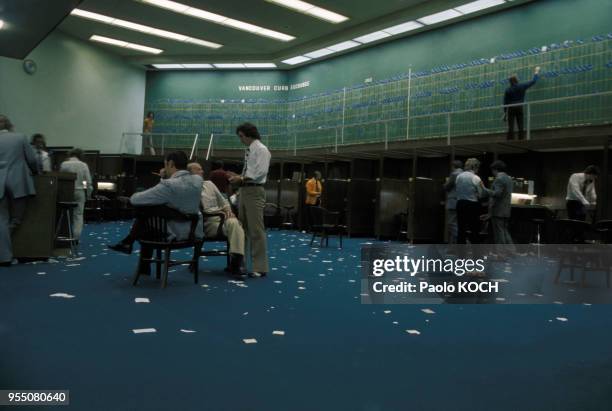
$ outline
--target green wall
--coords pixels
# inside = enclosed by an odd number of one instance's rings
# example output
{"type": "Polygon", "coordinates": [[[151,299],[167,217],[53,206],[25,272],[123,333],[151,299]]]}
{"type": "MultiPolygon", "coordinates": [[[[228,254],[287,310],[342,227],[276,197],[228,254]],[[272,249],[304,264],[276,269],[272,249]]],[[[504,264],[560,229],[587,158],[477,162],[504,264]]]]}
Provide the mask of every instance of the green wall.
{"type": "Polygon", "coordinates": [[[23,72],[21,60],[0,58],[0,112],[10,117],[17,131],[30,135],[39,132],[45,134],[49,146],[75,146],[87,149],[96,149],[106,153],[119,152],[122,131],[141,131],[145,92],[145,70],[128,64],[121,58],[89,44],[55,31],[27,56],[37,62],[38,70],[33,76],[23,72]]]}
{"type": "Polygon", "coordinates": [[[574,40],[612,32],[612,0],[538,0],[511,9],[380,45],[303,67],[289,72],[289,81],[293,83],[311,80],[311,87],[291,92],[292,96],[307,95],[363,83],[366,78],[373,77],[374,81],[407,72],[412,65],[413,71],[427,70],[437,66],[464,63],[480,58],[490,58],[503,53],[570,40],[574,40]]]}

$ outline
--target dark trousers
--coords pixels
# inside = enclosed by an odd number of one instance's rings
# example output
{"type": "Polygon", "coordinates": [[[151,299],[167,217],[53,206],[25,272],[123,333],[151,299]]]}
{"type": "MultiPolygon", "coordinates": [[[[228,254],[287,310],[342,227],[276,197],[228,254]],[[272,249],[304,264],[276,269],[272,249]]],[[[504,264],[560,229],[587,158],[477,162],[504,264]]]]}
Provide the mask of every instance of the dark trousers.
{"type": "Polygon", "coordinates": [[[567,200],[566,205],[568,218],[573,220],[586,221],[586,210],[584,205],[580,201],[574,200],[567,200]]]}
{"type": "Polygon", "coordinates": [[[523,106],[517,106],[513,107],[509,107],[507,111],[508,129],[507,139],[510,140],[514,139],[515,121],[518,127],[519,139],[520,140],[524,139],[524,123],[523,106]]]}
{"type": "Polygon", "coordinates": [[[481,208],[480,203],[466,200],[459,200],[457,203],[457,222],[458,226],[457,243],[460,244],[466,244],[466,240],[469,239],[470,243],[477,244],[480,242],[480,225],[481,227],[480,216],[481,208]]]}

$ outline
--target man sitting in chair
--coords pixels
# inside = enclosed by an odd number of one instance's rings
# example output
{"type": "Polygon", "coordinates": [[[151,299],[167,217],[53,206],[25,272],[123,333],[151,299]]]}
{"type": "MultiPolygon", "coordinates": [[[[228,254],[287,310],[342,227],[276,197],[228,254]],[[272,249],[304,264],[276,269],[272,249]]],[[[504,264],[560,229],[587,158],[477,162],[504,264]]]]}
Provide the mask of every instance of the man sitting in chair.
{"type": "MultiPolygon", "coordinates": [[[[229,270],[235,277],[242,277],[241,267],[244,254],[245,234],[240,222],[233,213],[229,202],[222,194],[214,183],[209,180],[203,181],[201,196],[201,203],[204,214],[224,214],[225,218],[223,223],[222,232],[228,239],[229,244],[230,264],[229,270]]],[[[205,217],[204,222],[204,235],[208,238],[213,238],[217,237],[222,219],[218,216],[213,216],[205,217]]],[[[193,174],[198,175],[203,177],[203,170],[200,164],[195,162],[187,165],[188,171],[193,174]]]]}
{"type": "MultiPolygon", "coordinates": [[[[188,159],[185,153],[180,150],[166,154],[165,158],[162,178],[156,186],[141,192],[133,194],[130,199],[131,204],[136,207],[153,206],[166,206],[185,214],[199,214],[200,199],[203,181],[200,176],[191,174],[186,170],[188,159]]],[[[129,234],[117,244],[109,245],[111,249],[128,254],[132,252],[133,243],[138,239],[140,228],[137,218],[129,234]]],[[[168,230],[171,236],[168,240],[185,240],[189,237],[191,223],[187,221],[170,221],[168,223],[168,230]]],[[[143,249],[140,254],[149,259],[153,250],[143,249]]],[[[196,230],[196,235],[201,233],[201,228],[196,230]]]]}

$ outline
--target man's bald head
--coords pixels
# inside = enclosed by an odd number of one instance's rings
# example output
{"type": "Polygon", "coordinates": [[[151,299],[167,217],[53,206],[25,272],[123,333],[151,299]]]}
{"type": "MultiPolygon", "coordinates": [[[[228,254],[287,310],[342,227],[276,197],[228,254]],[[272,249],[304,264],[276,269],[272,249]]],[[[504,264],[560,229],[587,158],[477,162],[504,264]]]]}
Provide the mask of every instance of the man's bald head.
{"type": "Polygon", "coordinates": [[[0,114],[0,130],[6,130],[11,131],[13,130],[13,126],[8,117],[4,115],[0,114]]]}
{"type": "Polygon", "coordinates": [[[201,176],[202,178],[204,173],[200,164],[196,162],[192,162],[187,165],[187,169],[191,174],[195,174],[201,176]]]}

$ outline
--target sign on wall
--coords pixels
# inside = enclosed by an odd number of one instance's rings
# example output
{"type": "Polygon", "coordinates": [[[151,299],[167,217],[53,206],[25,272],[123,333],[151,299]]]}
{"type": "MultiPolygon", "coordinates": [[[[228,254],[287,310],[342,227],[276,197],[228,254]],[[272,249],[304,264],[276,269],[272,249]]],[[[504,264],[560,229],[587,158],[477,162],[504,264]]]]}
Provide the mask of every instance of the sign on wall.
{"type": "Polygon", "coordinates": [[[294,84],[286,85],[239,85],[238,88],[239,91],[252,92],[265,92],[276,91],[274,92],[283,91],[295,90],[311,86],[310,85],[310,81],[306,81],[294,84]]]}

